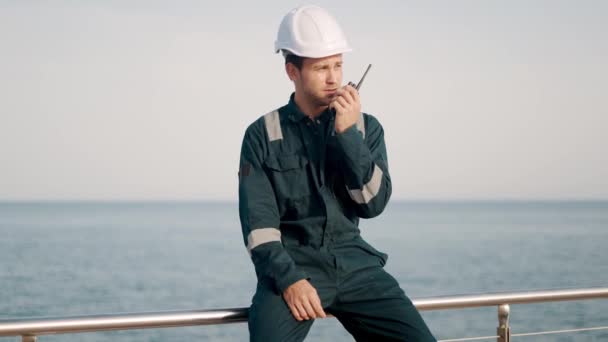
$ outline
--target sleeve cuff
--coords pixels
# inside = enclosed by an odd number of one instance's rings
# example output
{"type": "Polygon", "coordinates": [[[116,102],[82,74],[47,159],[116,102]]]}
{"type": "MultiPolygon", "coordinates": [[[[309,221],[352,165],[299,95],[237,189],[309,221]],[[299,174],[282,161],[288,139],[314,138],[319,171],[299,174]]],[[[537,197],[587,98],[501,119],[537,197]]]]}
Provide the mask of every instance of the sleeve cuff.
{"type": "Polygon", "coordinates": [[[354,124],[343,132],[336,135],[337,142],[343,151],[347,156],[357,156],[361,147],[364,143],[363,137],[360,131],[356,127],[354,124]]]}
{"type": "Polygon", "coordinates": [[[296,282],[303,279],[310,279],[304,272],[297,270],[296,270],[283,277],[280,279],[276,279],[275,284],[279,292],[279,295],[282,295],[287,288],[296,282]]]}

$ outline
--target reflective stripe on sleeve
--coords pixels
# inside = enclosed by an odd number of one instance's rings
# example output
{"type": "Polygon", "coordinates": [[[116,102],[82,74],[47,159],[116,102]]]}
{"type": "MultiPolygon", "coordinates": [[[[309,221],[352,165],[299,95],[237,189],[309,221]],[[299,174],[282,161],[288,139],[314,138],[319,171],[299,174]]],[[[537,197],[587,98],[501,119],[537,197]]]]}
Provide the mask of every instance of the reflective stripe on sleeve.
{"type": "Polygon", "coordinates": [[[264,120],[267,133],[270,141],[280,140],[284,138],[283,137],[280,122],[279,112],[276,110],[265,115],[264,116],[264,120]]]}
{"type": "Polygon", "coordinates": [[[247,249],[249,253],[256,247],[263,244],[276,241],[281,242],[281,233],[279,229],[273,228],[258,228],[260,229],[255,229],[251,231],[247,238],[248,242],[247,245],[247,249]]]}
{"type": "Polygon", "coordinates": [[[371,178],[369,182],[363,186],[363,188],[359,190],[359,189],[352,190],[347,188],[350,196],[356,203],[361,204],[366,204],[378,194],[381,185],[383,173],[381,169],[374,163],[374,170],[371,178]]]}
{"type": "Polygon", "coordinates": [[[364,139],[365,137],[365,126],[363,113],[361,113],[359,118],[356,123],[356,127],[361,133],[364,139]]]}

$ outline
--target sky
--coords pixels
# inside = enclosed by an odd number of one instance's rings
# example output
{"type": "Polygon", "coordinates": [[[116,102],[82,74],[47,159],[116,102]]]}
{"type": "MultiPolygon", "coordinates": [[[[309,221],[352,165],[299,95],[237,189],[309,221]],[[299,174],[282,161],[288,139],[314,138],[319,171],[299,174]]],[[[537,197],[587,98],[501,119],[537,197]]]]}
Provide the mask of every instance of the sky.
{"type": "MultiPolygon", "coordinates": [[[[289,1],[0,1],[0,200],[236,200],[238,160],[244,129],[258,117],[285,104],[294,88],[283,70],[283,59],[272,50],[278,27],[283,15],[303,2],[289,1]]],[[[608,2],[602,1],[317,1],[337,18],[355,51],[344,55],[344,81],[358,81],[368,63],[374,64],[361,90],[362,110],[377,117],[384,127],[394,199],[608,199],[608,2]]]]}

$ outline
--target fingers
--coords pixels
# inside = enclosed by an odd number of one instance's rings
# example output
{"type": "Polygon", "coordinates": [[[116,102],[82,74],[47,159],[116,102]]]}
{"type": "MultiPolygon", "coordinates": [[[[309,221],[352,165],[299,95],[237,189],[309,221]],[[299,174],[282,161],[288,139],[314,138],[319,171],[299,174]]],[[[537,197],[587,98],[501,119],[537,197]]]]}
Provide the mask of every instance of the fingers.
{"type": "Polygon", "coordinates": [[[349,106],[349,102],[348,101],[345,97],[341,96],[334,101],[339,104],[344,108],[348,107],[349,106]]]}
{"type": "Polygon", "coordinates": [[[330,103],[329,108],[333,109],[337,112],[346,110],[350,108],[359,108],[359,102],[360,100],[358,92],[354,87],[354,85],[351,81],[347,86],[342,87],[337,90],[335,94],[330,103]],[[338,102],[342,106],[337,106],[338,102]]]}
{"type": "Polygon", "coordinates": [[[303,308],[305,309],[306,313],[306,318],[304,319],[315,319],[317,315],[311,304],[310,298],[304,298],[302,302],[303,308]]]}
{"type": "Polygon", "coordinates": [[[326,316],[322,308],[321,301],[315,289],[308,281],[304,280],[295,283],[285,290],[284,294],[284,298],[294,318],[298,321],[320,318],[325,318],[326,316]]]}
{"type": "Polygon", "coordinates": [[[348,102],[346,103],[352,103],[353,99],[349,92],[345,89],[348,87],[344,87],[337,90],[339,91],[336,92],[336,96],[334,100],[343,99],[344,99],[348,102]]]}
{"type": "Polygon", "coordinates": [[[348,103],[352,103],[360,101],[359,100],[359,94],[352,83],[349,83],[348,85],[338,89],[336,93],[337,98],[338,97],[343,97],[347,99],[348,103]]]}
{"type": "Polygon", "coordinates": [[[297,321],[301,321],[302,319],[298,310],[294,305],[290,304],[288,304],[288,306],[292,314],[297,321]]]}
{"type": "Polygon", "coordinates": [[[293,315],[296,320],[300,321],[309,319],[308,315],[305,309],[302,304],[303,303],[297,302],[290,305],[289,306],[291,311],[293,315]]]}
{"type": "Polygon", "coordinates": [[[298,301],[288,305],[291,312],[294,317],[297,321],[308,320],[318,318],[326,318],[326,315],[322,307],[319,297],[315,294],[311,294],[310,297],[303,297],[298,301]]]}
{"type": "Polygon", "coordinates": [[[358,99],[359,97],[359,91],[354,87],[357,86],[353,83],[351,84],[349,84],[346,88],[353,98],[358,99]]]}
{"type": "Polygon", "coordinates": [[[357,90],[350,85],[346,86],[338,89],[329,107],[335,109],[336,112],[344,114],[349,113],[353,113],[352,116],[357,115],[360,111],[360,102],[359,96],[357,90]]]}
{"type": "Polygon", "coordinates": [[[321,318],[326,318],[326,315],[322,307],[320,299],[317,294],[315,297],[311,299],[311,302],[313,310],[315,311],[316,317],[321,318]]]}
{"type": "Polygon", "coordinates": [[[301,318],[304,320],[308,320],[311,318],[306,308],[305,309],[304,301],[301,301],[295,304],[297,308],[301,318]]]}
{"type": "Polygon", "coordinates": [[[333,102],[332,101],[332,106],[336,111],[337,114],[340,114],[344,112],[345,110],[345,106],[341,105],[337,100],[333,102]]]}
{"type": "Polygon", "coordinates": [[[318,318],[325,318],[326,316],[322,308],[319,300],[315,301],[314,299],[304,298],[302,300],[290,305],[288,305],[292,314],[297,321],[308,320],[318,318]]]}

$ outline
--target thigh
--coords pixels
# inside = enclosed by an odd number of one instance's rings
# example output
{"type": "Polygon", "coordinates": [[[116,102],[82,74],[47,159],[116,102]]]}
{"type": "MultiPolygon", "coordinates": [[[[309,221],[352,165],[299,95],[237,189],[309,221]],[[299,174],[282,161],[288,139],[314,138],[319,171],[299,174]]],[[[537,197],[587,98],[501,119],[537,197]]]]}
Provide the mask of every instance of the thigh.
{"type": "Polygon", "coordinates": [[[249,313],[248,323],[250,335],[250,341],[255,342],[264,342],[303,341],[311,327],[313,322],[312,320],[299,322],[293,316],[282,296],[278,295],[267,286],[263,284],[258,283],[256,293],[253,298],[249,313]]]}
{"type": "Polygon", "coordinates": [[[400,287],[397,281],[381,267],[373,267],[356,272],[340,284],[338,299],[328,311],[335,315],[348,331],[354,336],[357,341],[407,341],[426,342],[436,341],[419,313],[400,287]]]}

